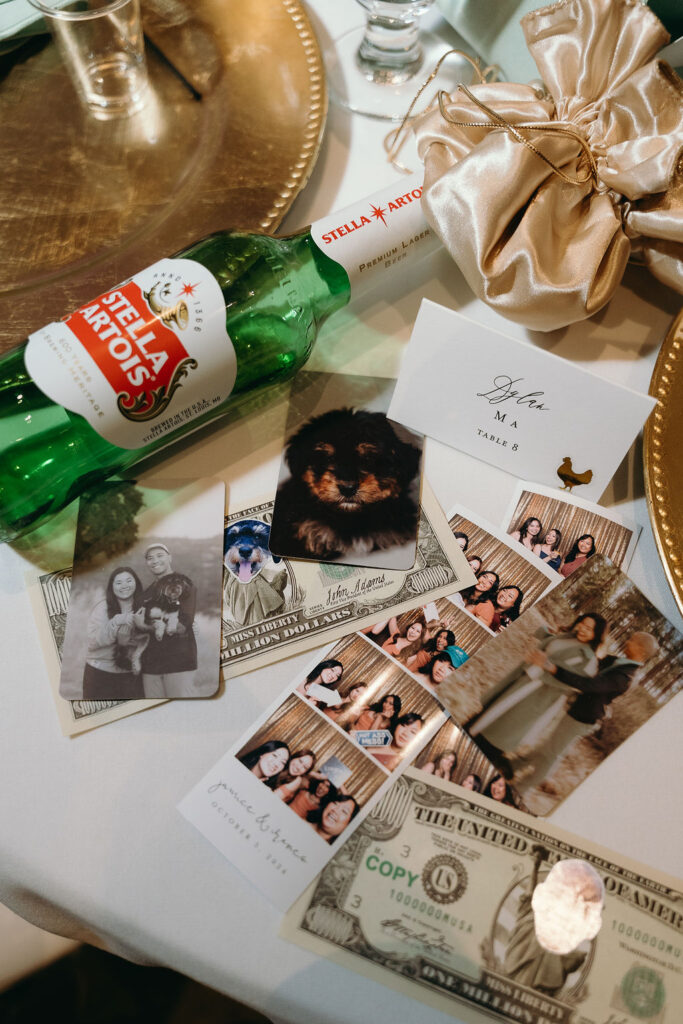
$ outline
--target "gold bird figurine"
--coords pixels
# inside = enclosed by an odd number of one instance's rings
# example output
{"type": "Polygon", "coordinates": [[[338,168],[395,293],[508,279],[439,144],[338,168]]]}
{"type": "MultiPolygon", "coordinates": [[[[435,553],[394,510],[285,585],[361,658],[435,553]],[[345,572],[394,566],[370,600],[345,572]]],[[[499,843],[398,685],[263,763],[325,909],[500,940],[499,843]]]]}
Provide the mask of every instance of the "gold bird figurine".
{"type": "Polygon", "coordinates": [[[562,489],[567,490],[571,492],[574,486],[591,483],[593,475],[592,470],[588,470],[579,474],[573,470],[571,457],[564,457],[562,464],[557,470],[557,474],[563,484],[562,489]]]}

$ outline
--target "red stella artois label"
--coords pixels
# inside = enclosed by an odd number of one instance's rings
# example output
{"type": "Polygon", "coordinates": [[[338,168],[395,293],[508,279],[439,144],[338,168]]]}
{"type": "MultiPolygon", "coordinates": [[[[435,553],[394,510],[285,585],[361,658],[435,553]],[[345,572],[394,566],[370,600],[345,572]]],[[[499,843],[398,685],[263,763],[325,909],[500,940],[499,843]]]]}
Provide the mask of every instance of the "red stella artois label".
{"type": "Polygon", "coordinates": [[[163,259],[59,321],[51,324],[30,335],[25,354],[26,368],[42,391],[54,401],[83,416],[99,434],[112,444],[128,449],[141,448],[172,433],[226,400],[233,387],[236,374],[236,356],[225,326],[225,306],[219,284],[205,267],[191,259],[163,259]]]}
{"type": "Polygon", "coordinates": [[[377,193],[314,223],[311,228],[311,235],[320,249],[344,267],[349,278],[354,296],[379,283],[377,279],[379,274],[415,257],[428,255],[442,244],[427,224],[421,207],[422,175],[414,174],[377,193]]]}

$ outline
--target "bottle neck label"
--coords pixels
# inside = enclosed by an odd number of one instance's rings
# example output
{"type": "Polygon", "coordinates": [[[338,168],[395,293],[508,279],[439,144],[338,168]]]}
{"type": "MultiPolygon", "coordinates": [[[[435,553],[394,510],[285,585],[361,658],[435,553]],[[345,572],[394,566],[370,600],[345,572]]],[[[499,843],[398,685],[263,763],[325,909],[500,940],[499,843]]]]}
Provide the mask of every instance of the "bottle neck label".
{"type": "Polygon", "coordinates": [[[225,326],[225,305],[219,283],[207,269],[193,259],[162,259],[60,321],[50,324],[29,336],[25,357],[26,368],[37,385],[51,400],[84,417],[105,440],[124,449],[140,449],[162,438],[169,438],[175,431],[228,399],[236,378],[236,355],[225,326]]]}
{"type": "Polygon", "coordinates": [[[414,174],[346,208],[317,221],[311,225],[311,235],[319,249],[343,267],[348,275],[353,296],[380,285],[382,276],[405,264],[408,259],[426,256],[443,245],[428,225],[421,208],[422,174],[414,174]]]}

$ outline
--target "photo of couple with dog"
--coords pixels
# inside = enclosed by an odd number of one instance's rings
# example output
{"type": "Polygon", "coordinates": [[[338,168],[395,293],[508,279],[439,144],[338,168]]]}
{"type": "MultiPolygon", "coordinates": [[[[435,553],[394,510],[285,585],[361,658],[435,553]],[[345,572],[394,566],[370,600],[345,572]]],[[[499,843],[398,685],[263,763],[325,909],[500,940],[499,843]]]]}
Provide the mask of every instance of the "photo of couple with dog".
{"type": "Polygon", "coordinates": [[[85,499],[79,512],[76,549],[63,650],[60,695],[71,700],[114,701],[211,696],[219,684],[219,665],[210,652],[218,646],[220,632],[221,560],[225,485],[215,481],[200,481],[181,487],[134,485],[137,512],[117,523],[115,493],[111,511],[100,509],[94,518],[85,499]],[[87,529],[88,544],[82,542],[87,529]]]}
{"type": "Polygon", "coordinates": [[[193,629],[196,603],[196,588],[189,576],[173,571],[171,551],[163,542],[149,544],[144,553],[145,568],[143,575],[152,579],[145,588],[140,575],[131,565],[117,566],[110,574],[103,599],[94,605],[88,621],[86,660],[83,679],[83,699],[120,699],[157,698],[183,696],[191,689],[197,667],[197,644],[193,629]]]}

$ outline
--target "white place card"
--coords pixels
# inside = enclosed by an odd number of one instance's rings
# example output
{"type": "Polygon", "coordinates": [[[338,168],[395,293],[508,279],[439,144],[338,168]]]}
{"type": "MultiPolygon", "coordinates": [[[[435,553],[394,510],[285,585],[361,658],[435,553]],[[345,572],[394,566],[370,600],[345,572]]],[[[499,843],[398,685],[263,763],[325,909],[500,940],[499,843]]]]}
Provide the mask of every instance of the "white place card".
{"type": "Polygon", "coordinates": [[[403,361],[388,417],[523,479],[530,480],[598,501],[656,402],[654,398],[613,383],[530,344],[519,341],[432,302],[423,300],[403,361]]]}

